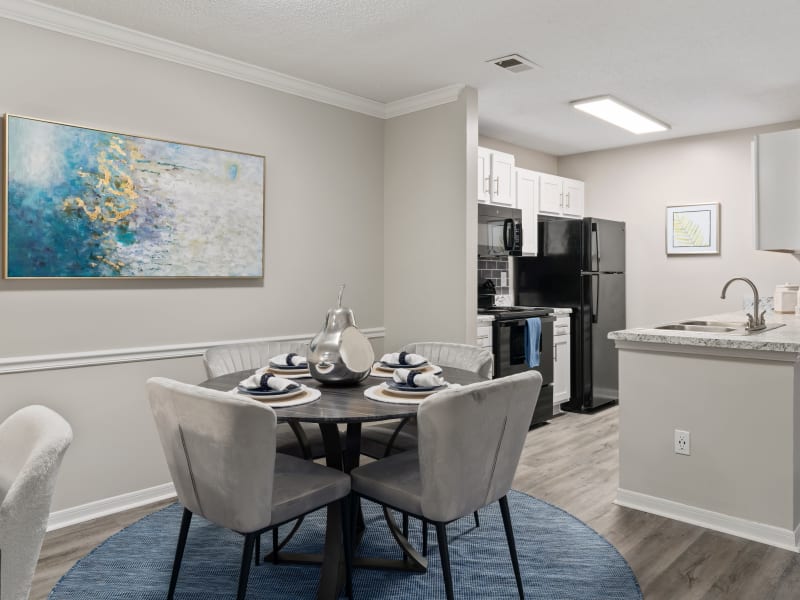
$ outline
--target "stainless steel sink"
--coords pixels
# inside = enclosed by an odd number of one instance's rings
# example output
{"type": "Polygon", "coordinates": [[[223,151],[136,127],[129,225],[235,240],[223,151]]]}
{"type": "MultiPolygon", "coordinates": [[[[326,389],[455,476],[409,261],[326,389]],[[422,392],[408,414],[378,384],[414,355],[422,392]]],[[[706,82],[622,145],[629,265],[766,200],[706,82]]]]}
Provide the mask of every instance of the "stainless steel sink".
{"type": "Polygon", "coordinates": [[[741,322],[727,322],[717,321],[695,320],[690,320],[686,321],[681,321],[680,324],[685,325],[703,326],[710,327],[723,327],[736,329],[745,327],[745,323],[741,322]]]}
{"type": "MultiPolygon", "coordinates": [[[[705,325],[686,323],[678,323],[676,324],[669,324],[656,327],[656,329],[670,330],[691,331],[713,333],[731,333],[736,331],[737,327],[721,326],[705,325]]],[[[742,324],[741,328],[744,332],[744,327],[742,324]]]]}
{"type": "Polygon", "coordinates": [[[747,331],[745,323],[739,322],[705,321],[707,320],[689,320],[676,323],[663,325],[656,327],[656,329],[713,333],[718,333],[734,335],[755,335],[784,326],[784,323],[773,323],[767,324],[765,328],[755,331],[747,331]]]}

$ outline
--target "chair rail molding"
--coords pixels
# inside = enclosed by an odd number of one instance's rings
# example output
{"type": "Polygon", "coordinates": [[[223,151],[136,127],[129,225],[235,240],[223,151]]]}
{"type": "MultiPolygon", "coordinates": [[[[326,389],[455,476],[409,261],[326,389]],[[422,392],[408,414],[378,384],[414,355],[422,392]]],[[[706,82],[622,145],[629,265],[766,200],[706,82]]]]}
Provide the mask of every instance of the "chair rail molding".
{"type": "MultiPolygon", "coordinates": [[[[34,355],[0,358],[0,375],[7,374],[108,365],[113,364],[171,359],[201,356],[210,347],[229,344],[280,341],[307,341],[312,339],[315,334],[297,334],[279,336],[170,345],[112,349],[44,355],[34,355]]],[[[368,339],[382,339],[386,330],[382,327],[360,329],[368,339]]]]}
{"type": "Polygon", "coordinates": [[[71,11],[30,0],[0,0],[0,17],[79,38],[217,74],[348,110],[383,119],[421,110],[456,100],[464,84],[455,84],[396,101],[385,103],[340,90],[263,67],[217,54],[71,11]]]}

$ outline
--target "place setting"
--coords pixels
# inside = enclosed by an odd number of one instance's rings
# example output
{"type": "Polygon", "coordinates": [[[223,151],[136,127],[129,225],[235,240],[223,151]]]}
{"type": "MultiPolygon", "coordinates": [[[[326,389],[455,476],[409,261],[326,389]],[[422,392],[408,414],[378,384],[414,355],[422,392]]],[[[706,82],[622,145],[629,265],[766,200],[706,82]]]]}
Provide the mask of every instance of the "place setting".
{"type": "Polygon", "coordinates": [[[262,372],[278,376],[285,379],[298,379],[311,378],[312,376],[310,372],[309,365],[306,357],[295,353],[286,353],[272,357],[269,361],[267,366],[258,370],[262,372]]]}
{"type": "Polygon", "coordinates": [[[395,352],[382,355],[380,360],[374,363],[370,374],[375,377],[392,378],[396,369],[413,369],[420,372],[441,375],[442,371],[441,367],[434,365],[429,362],[428,358],[419,354],[406,352],[395,352]]]}
{"type": "Polygon", "coordinates": [[[429,370],[402,368],[394,368],[391,376],[391,380],[369,388],[364,392],[364,396],[370,399],[382,402],[405,404],[418,404],[433,394],[451,387],[458,387],[458,384],[450,384],[440,375],[442,371],[437,366],[438,374],[433,369],[429,370]]]}
{"type": "Polygon", "coordinates": [[[301,405],[317,400],[321,395],[320,391],[306,386],[293,380],[311,377],[307,360],[302,356],[292,353],[277,355],[271,359],[266,367],[259,368],[252,375],[241,381],[231,392],[240,395],[247,396],[252,399],[267,403],[273,407],[284,407],[301,405]]]}

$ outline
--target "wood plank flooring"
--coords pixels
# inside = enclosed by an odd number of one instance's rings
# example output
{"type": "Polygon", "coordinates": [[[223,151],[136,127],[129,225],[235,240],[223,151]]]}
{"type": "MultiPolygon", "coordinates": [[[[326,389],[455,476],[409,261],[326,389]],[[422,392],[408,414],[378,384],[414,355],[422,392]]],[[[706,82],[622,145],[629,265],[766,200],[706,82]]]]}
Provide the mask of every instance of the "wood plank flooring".
{"type": "MultiPolygon", "coordinates": [[[[800,555],[794,553],[612,504],[618,483],[617,406],[589,415],[566,414],[530,432],[513,487],[563,508],[588,524],[613,544],[627,560],[636,574],[647,600],[800,600],[800,555]]],[[[166,504],[160,503],[50,533],[46,536],[31,595],[31,600],[44,600],[55,583],[74,563],[111,534],[166,504]]]]}

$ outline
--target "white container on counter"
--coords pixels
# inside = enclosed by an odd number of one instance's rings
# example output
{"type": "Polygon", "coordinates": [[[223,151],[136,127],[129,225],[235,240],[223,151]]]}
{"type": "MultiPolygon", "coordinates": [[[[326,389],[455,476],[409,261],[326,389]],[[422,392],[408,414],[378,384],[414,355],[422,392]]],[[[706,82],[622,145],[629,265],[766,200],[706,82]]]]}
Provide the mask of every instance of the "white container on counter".
{"type": "Polygon", "coordinates": [[[774,294],[774,311],[780,313],[795,313],[795,308],[798,304],[798,294],[800,290],[800,284],[794,284],[784,283],[776,286],[774,294]]]}

